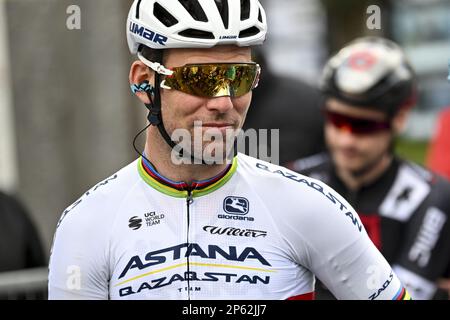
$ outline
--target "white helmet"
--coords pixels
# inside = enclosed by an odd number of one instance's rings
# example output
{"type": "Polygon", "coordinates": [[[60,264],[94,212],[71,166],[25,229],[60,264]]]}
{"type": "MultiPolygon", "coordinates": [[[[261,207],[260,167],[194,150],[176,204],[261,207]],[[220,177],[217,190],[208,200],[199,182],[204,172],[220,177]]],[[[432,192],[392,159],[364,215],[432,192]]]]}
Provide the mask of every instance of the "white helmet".
{"type": "Polygon", "coordinates": [[[127,23],[127,39],[131,53],[136,54],[141,45],[154,49],[183,48],[208,48],[219,45],[252,46],[262,44],[266,38],[267,24],[265,12],[258,0],[149,0],[135,0],[130,10],[127,23]]]}

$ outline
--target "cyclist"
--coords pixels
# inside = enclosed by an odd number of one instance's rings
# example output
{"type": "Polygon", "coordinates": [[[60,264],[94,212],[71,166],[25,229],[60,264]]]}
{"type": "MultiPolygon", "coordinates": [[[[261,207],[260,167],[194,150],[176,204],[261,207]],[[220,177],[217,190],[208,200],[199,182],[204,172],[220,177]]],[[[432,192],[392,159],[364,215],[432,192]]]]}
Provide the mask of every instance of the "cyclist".
{"type": "MultiPolygon", "coordinates": [[[[128,22],[128,42],[132,53],[137,53],[139,59],[131,65],[130,82],[137,96],[150,110],[145,150],[141,157],[91,189],[63,213],[56,231],[50,264],[49,281],[49,298],[57,299],[311,299],[314,293],[314,275],[320,278],[341,299],[409,299],[408,294],[389,265],[370,240],[355,212],[343,198],[324,184],[297,174],[284,168],[239,154],[231,158],[231,163],[199,158],[197,149],[181,148],[173,139],[175,129],[183,129],[192,134],[189,142],[196,139],[195,130],[220,132],[240,129],[251,100],[251,90],[258,84],[259,66],[252,62],[250,46],[259,45],[264,41],[267,29],[265,12],[258,1],[183,0],[175,1],[136,0],[131,7],[128,22]],[[194,163],[177,163],[174,154],[194,161],[194,163]]],[[[219,139],[201,143],[200,152],[212,147],[222,159],[235,152],[219,139]]]]}
{"type": "Polygon", "coordinates": [[[448,219],[450,208],[450,184],[422,167],[398,157],[394,152],[394,138],[402,129],[409,111],[415,102],[416,82],[413,70],[400,47],[390,40],[374,37],[364,37],[351,42],[330,59],[324,69],[321,87],[325,96],[324,110],[325,122],[325,136],[328,152],[292,162],[288,167],[310,177],[318,178],[329,185],[348,200],[358,213],[371,239],[389,262],[414,299],[430,299],[436,294],[436,280],[446,275],[450,260],[450,226],[448,219]]]}

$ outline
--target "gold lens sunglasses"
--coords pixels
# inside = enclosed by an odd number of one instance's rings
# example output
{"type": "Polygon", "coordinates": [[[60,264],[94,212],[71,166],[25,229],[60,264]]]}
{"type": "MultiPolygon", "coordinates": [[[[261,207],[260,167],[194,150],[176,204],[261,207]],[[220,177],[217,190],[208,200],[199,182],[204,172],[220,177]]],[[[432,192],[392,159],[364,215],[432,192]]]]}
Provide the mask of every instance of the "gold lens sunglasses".
{"type": "Polygon", "coordinates": [[[164,80],[161,83],[161,88],[177,90],[189,94],[202,97],[220,97],[224,96],[239,97],[246,94],[257,87],[261,71],[260,65],[253,63],[218,63],[196,64],[189,64],[182,66],[169,69],[158,63],[149,61],[138,52],[138,58],[149,67],[156,72],[164,76],[164,80]]]}

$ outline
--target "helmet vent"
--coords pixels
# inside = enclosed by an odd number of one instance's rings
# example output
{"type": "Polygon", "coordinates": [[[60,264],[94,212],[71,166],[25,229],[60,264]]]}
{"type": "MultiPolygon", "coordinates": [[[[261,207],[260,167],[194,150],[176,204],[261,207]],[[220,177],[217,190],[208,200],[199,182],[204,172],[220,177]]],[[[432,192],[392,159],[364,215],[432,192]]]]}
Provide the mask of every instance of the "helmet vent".
{"type": "Polygon", "coordinates": [[[253,36],[258,34],[260,31],[257,27],[253,26],[253,27],[246,29],[240,32],[239,37],[240,38],[245,38],[253,36]]]}
{"type": "Polygon", "coordinates": [[[140,9],[141,1],[143,0],[139,0],[136,6],[136,12],[135,16],[137,20],[138,19],[140,18],[140,9]]]}
{"type": "Polygon", "coordinates": [[[208,19],[198,0],[178,0],[189,13],[193,18],[194,20],[202,22],[208,22],[208,19]]]}
{"type": "Polygon", "coordinates": [[[229,17],[228,0],[215,0],[215,3],[220,14],[224,25],[225,29],[228,29],[229,23],[229,17]]]}
{"type": "Polygon", "coordinates": [[[241,21],[243,21],[249,19],[250,15],[250,0],[240,0],[241,2],[241,21]]]}
{"type": "Polygon", "coordinates": [[[213,33],[205,31],[194,29],[187,29],[183,31],[178,33],[179,35],[190,38],[207,39],[213,39],[215,38],[213,34],[213,33]]]}
{"type": "Polygon", "coordinates": [[[262,24],[263,22],[261,9],[259,9],[258,19],[262,24]]]}
{"type": "Polygon", "coordinates": [[[154,7],[154,14],[157,19],[163,24],[167,27],[170,27],[178,23],[178,20],[174,17],[163,7],[159,4],[160,3],[155,2],[154,7]]]}

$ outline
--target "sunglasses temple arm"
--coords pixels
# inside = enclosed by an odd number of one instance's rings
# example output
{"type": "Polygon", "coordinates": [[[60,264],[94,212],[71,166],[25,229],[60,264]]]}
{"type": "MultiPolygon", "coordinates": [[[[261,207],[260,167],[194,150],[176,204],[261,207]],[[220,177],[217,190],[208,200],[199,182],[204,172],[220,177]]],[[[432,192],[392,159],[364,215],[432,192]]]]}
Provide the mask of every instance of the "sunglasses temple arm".
{"type": "Polygon", "coordinates": [[[166,85],[166,80],[163,80],[160,85],[161,88],[171,90],[169,89],[173,89],[172,88],[166,85]]]}
{"type": "Polygon", "coordinates": [[[173,71],[166,68],[161,64],[156,62],[152,62],[144,57],[140,52],[138,52],[138,56],[139,60],[156,72],[159,74],[164,75],[170,76],[173,75],[173,71]]]}
{"type": "Polygon", "coordinates": [[[258,63],[257,66],[257,74],[254,81],[252,85],[252,90],[258,87],[261,73],[261,68],[258,63]]]}

